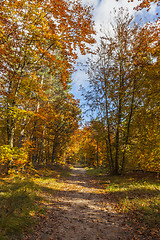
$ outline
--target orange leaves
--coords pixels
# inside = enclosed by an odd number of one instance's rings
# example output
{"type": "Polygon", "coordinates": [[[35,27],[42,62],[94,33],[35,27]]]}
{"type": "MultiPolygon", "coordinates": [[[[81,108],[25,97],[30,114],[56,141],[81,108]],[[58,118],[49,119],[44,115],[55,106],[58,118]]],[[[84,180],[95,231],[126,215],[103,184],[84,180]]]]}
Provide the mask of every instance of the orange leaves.
{"type": "MultiPolygon", "coordinates": [[[[0,68],[1,76],[0,85],[3,90],[0,104],[3,109],[4,117],[0,119],[0,123],[3,127],[5,137],[2,141],[12,146],[21,146],[29,141],[35,142],[35,151],[40,151],[38,159],[41,159],[43,144],[45,141],[45,153],[48,160],[51,155],[52,148],[49,141],[57,139],[58,149],[63,148],[70,137],[71,133],[78,127],[78,122],[80,115],[79,105],[68,92],[68,82],[70,82],[70,76],[73,70],[73,64],[77,56],[76,51],[78,46],[85,55],[86,43],[94,42],[92,35],[94,32],[92,18],[89,7],[83,7],[80,1],[50,0],[52,1],[38,0],[30,0],[26,1],[22,0],[2,0],[0,7],[0,53],[1,57],[0,62],[0,68]]],[[[60,156],[60,150],[56,156],[60,156]]]]}
{"type": "Polygon", "coordinates": [[[6,14],[1,20],[4,29],[1,37],[3,44],[7,42],[8,34],[10,37],[11,43],[14,48],[20,48],[19,54],[20,54],[23,60],[24,56],[28,58],[29,63],[35,61],[34,56],[39,59],[37,63],[41,64],[41,62],[45,60],[46,64],[51,61],[56,62],[56,57],[55,57],[57,49],[63,49],[62,52],[65,50],[67,59],[72,61],[75,57],[75,50],[78,45],[83,53],[85,52],[85,44],[81,42],[84,41],[84,35],[86,43],[93,42],[93,38],[90,35],[94,33],[90,13],[85,8],[83,8],[79,2],[72,4],[71,3],[67,4],[64,0],[58,1],[51,1],[44,5],[44,1],[39,1],[35,2],[31,1],[26,2],[20,1],[9,2],[4,0],[2,3],[3,7],[2,11],[6,14]],[[7,19],[9,13],[8,24],[4,24],[3,20],[7,19]],[[31,57],[26,56],[28,55],[33,56],[33,61],[31,61],[31,57]],[[70,47],[73,42],[74,44],[74,49],[70,47]],[[13,32],[13,26],[17,26],[13,32]],[[52,53],[50,47],[52,44],[52,53]],[[77,17],[78,19],[78,24],[77,21],[77,17]],[[24,54],[21,52],[24,51],[24,54]]]}
{"type": "Polygon", "coordinates": [[[160,0],[143,0],[142,3],[139,4],[136,8],[136,10],[140,10],[144,8],[146,8],[148,9],[147,12],[150,8],[152,3],[158,4],[156,5],[159,6],[160,4],[160,0]]]}

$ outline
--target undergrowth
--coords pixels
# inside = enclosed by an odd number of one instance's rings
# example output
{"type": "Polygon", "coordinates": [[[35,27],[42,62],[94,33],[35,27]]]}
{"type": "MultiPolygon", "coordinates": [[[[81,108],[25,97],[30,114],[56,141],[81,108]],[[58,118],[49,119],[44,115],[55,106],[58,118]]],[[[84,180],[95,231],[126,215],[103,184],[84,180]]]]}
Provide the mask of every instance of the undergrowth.
{"type": "Polygon", "coordinates": [[[54,190],[60,189],[63,185],[63,181],[56,181],[58,180],[69,177],[70,172],[69,169],[56,168],[54,169],[40,168],[27,175],[21,175],[15,176],[15,175],[4,177],[0,177],[0,240],[20,239],[24,231],[26,232],[31,231],[32,227],[36,222],[37,216],[45,214],[45,207],[44,202],[47,201],[44,197],[43,193],[48,194],[53,193],[54,195],[54,190]]]}
{"type": "Polygon", "coordinates": [[[132,217],[132,220],[142,222],[151,228],[159,228],[160,224],[160,179],[158,179],[154,176],[150,174],[136,173],[132,173],[124,175],[116,176],[112,176],[108,175],[106,169],[98,169],[88,168],[87,172],[90,176],[94,176],[98,179],[100,184],[102,188],[105,188],[106,195],[108,199],[110,199],[115,203],[115,207],[117,211],[125,213],[132,217]]]}

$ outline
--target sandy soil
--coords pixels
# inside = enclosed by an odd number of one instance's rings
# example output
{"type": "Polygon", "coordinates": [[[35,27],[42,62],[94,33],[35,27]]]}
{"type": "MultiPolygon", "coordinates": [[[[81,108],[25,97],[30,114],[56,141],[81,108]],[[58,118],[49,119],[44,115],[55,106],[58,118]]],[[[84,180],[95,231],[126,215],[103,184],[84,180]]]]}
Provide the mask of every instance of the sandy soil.
{"type": "Polygon", "coordinates": [[[81,168],[74,168],[70,179],[65,181],[63,190],[58,191],[53,194],[49,204],[47,206],[48,211],[46,215],[48,217],[43,217],[39,219],[39,223],[35,229],[35,233],[31,236],[24,239],[36,240],[34,239],[41,240],[96,240],[98,239],[113,240],[121,240],[119,239],[127,240],[138,239],[134,238],[132,233],[124,222],[124,216],[120,215],[113,210],[111,203],[108,202],[104,193],[104,190],[97,187],[96,186],[91,178],[86,174],[85,169],[81,168]]]}

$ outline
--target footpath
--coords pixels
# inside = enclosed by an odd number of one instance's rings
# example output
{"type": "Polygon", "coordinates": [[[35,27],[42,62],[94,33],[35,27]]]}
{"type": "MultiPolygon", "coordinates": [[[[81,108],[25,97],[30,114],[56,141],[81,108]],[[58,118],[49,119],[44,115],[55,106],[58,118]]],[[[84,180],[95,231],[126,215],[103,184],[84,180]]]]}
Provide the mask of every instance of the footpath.
{"type": "Polygon", "coordinates": [[[85,168],[75,168],[72,170],[72,174],[69,180],[65,180],[63,184],[63,188],[50,194],[50,198],[48,201],[46,216],[39,219],[39,223],[34,230],[34,234],[22,239],[25,240],[95,240],[128,240],[137,239],[132,232],[125,223],[124,216],[120,215],[113,210],[111,204],[107,200],[106,195],[103,189],[99,188],[94,182],[86,173],[85,168]]]}

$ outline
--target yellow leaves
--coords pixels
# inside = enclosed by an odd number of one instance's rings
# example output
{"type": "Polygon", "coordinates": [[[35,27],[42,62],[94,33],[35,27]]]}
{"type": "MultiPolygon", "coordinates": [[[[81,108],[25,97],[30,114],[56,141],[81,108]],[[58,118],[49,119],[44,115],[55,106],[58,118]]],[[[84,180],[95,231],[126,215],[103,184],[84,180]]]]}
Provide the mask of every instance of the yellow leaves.
{"type": "MultiPolygon", "coordinates": [[[[79,1],[73,4],[64,0],[45,1],[3,0],[0,6],[0,23],[1,27],[0,36],[0,53],[1,55],[0,68],[2,80],[1,81],[3,92],[1,90],[3,105],[3,118],[0,123],[5,129],[3,143],[10,138],[9,133],[12,133],[12,138],[15,145],[20,145],[27,144],[28,139],[32,139],[32,144],[34,141],[34,137],[46,145],[46,134],[49,140],[55,138],[55,132],[60,125],[59,135],[62,135],[59,141],[65,144],[71,134],[78,125],[78,120],[80,113],[78,103],[69,97],[69,93],[66,97],[70,75],[73,70],[72,64],[76,55],[74,52],[78,45],[84,54],[85,44],[83,43],[93,41],[89,34],[94,32],[90,25],[91,21],[86,22],[86,19],[91,20],[91,15],[87,18],[87,13],[86,9],[82,7],[79,1]],[[47,130],[45,130],[44,124],[47,124],[47,130]],[[55,90],[52,89],[55,83],[55,90]],[[48,80],[51,76],[52,81],[48,80]],[[76,21],[78,15],[78,22],[76,21]],[[74,47],[71,46],[76,43],[74,47]],[[67,89],[66,93],[64,89],[67,89]]],[[[32,147],[28,144],[26,148],[29,154],[32,147]]],[[[39,151],[36,141],[34,151],[39,151]]],[[[46,154],[43,158],[47,157],[47,153],[45,149],[42,154],[46,154]]],[[[53,148],[49,147],[48,151],[51,152],[53,148]]],[[[18,158],[23,160],[23,155],[18,158]]],[[[20,164],[18,159],[16,164],[20,164]]],[[[8,140],[9,144],[12,141],[8,140]]],[[[50,159],[50,152],[48,158],[50,159]]]]}
{"type": "MultiPolygon", "coordinates": [[[[71,42],[77,43],[75,46],[79,45],[82,53],[85,54],[84,47],[85,49],[85,44],[80,42],[84,41],[80,35],[85,35],[92,31],[87,31],[92,29],[92,27],[86,23],[84,17],[87,13],[79,3],[69,6],[66,2],[62,0],[59,2],[57,2],[58,5],[48,2],[47,9],[43,1],[36,1],[36,3],[31,1],[26,2],[21,0],[19,1],[4,1],[3,4],[4,9],[3,9],[7,16],[9,15],[10,21],[7,27],[11,27],[16,23],[17,29],[12,33],[18,36],[12,36],[13,43],[17,40],[13,37],[20,37],[22,42],[24,41],[25,46],[24,47],[25,54],[33,56],[41,58],[41,53],[46,55],[47,59],[43,58],[43,61],[48,62],[55,61],[55,52],[51,53],[48,48],[48,41],[54,41],[53,49],[60,48],[67,50],[71,58],[75,59],[74,49],[70,47],[71,42]],[[76,19],[80,9],[82,11],[82,15],[79,15],[78,24],[76,23],[75,19],[72,19],[71,16],[72,8],[76,9],[76,4],[78,8],[75,13],[76,19]],[[41,42],[41,47],[37,51],[36,47],[30,47],[30,44],[36,45],[41,42]],[[82,32],[79,34],[79,29],[82,32]],[[72,36],[74,31],[74,37],[72,36]]],[[[86,37],[85,41],[92,41],[91,37],[86,37]]],[[[87,19],[90,20],[91,16],[89,14],[87,19]]],[[[7,28],[6,24],[4,26],[7,32],[7,28]]]]}
{"type": "Polygon", "coordinates": [[[10,171],[11,173],[13,168],[19,169],[20,168],[28,162],[28,155],[26,151],[22,148],[21,149],[15,148],[10,148],[10,146],[6,145],[2,145],[4,146],[0,146],[0,164],[7,164],[10,169],[10,171]]]}
{"type": "Polygon", "coordinates": [[[16,118],[17,121],[22,120],[20,119],[24,118],[24,116],[28,116],[32,115],[32,112],[24,110],[25,109],[21,109],[16,107],[9,107],[8,109],[8,113],[6,113],[14,118],[16,118]]]}
{"type": "Polygon", "coordinates": [[[1,164],[6,163],[7,163],[7,162],[12,160],[12,153],[11,155],[12,152],[9,146],[5,145],[4,146],[0,146],[0,162],[1,164]]]}

